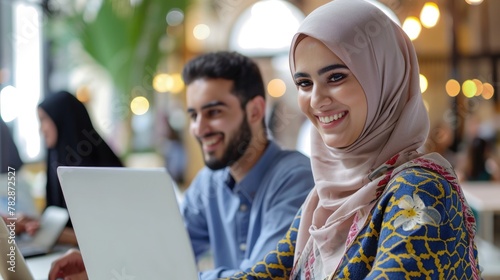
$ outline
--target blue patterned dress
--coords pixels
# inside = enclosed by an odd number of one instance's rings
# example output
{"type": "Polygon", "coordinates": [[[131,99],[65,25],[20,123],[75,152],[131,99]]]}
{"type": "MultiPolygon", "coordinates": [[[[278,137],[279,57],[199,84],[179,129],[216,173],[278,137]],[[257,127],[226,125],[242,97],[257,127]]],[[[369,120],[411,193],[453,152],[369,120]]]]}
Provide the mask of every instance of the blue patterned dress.
{"type": "MultiPolygon", "coordinates": [[[[331,279],[480,279],[477,249],[473,239],[475,228],[474,218],[456,181],[455,175],[430,161],[419,158],[408,164],[397,173],[391,174],[366,221],[358,228],[353,224],[349,235],[351,240],[346,240],[347,248],[338,268],[322,269],[331,273],[324,278],[331,279]]],[[[317,280],[312,273],[304,273],[310,265],[322,267],[319,258],[314,258],[314,250],[305,250],[295,264],[293,272],[295,244],[301,212],[299,211],[289,231],[279,243],[275,251],[270,252],[263,260],[247,271],[236,274],[229,279],[270,279],[317,280]]]]}

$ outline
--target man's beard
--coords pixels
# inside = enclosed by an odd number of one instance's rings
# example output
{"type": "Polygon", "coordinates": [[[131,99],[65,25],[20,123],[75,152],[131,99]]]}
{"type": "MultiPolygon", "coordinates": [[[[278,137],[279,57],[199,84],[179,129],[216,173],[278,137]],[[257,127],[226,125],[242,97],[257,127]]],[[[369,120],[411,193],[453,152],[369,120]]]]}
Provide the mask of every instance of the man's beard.
{"type": "Polygon", "coordinates": [[[252,133],[246,117],[245,115],[240,128],[229,143],[221,159],[218,159],[214,157],[209,159],[205,159],[205,165],[211,169],[216,170],[224,168],[233,164],[240,159],[247,150],[249,146],[250,142],[252,138],[252,133]]]}

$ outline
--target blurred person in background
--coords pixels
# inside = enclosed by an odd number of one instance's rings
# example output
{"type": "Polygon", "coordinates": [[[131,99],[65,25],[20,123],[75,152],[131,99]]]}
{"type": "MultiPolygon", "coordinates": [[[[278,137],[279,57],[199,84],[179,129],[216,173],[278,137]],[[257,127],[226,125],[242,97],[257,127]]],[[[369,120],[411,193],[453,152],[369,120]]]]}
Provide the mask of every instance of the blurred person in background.
{"type": "MultiPolygon", "coordinates": [[[[74,95],[66,91],[59,91],[46,97],[38,106],[38,114],[40,122],[40,129],[43,135],[45,144],[47,148],[46,171],[46,207],[54,205],[60,207],[67,208],[57,174],[57,167],[62,166],[91,166],[114,167],[122,167],[123,165],[121,161],[96,130],[93,125],[85,105],[78,100],[74,95]]],[[[60,239],[61,243],[77,244],[71,222],[69,221],[67,227],[63,232],[60,239]]]]}
{"type": "Polygon", "coordinates": [[[500,161],[497,153],[496,140],[497,128],[490,107],[483,103],[466,117],[464,125],[464,136],[457,155],[457,163],[456,170],[460,181],[500,181],[500,161]]]}
{"type": "Polygon", "coordinates": [[[0,214],[4,219],[16,217],[16,233],[27,232],[31,234],[39,227],[37,221],[39,214],[36,209],[32,195],[30,185],[27,181],[25,172],[23,169],[24,163],[21,158],[11,133],[5,122],[0,118],[0,173],[0,181],[2,185],[0,189],[0,214]]]}
{"type": "Polygon", "coordinates": [[[499,159],[494,145],[495,145],[494,141],[484,139],[478,136],[473,138],[460,157],[456,169],[460,181],[500,181],[500,172],[499,159]]]}

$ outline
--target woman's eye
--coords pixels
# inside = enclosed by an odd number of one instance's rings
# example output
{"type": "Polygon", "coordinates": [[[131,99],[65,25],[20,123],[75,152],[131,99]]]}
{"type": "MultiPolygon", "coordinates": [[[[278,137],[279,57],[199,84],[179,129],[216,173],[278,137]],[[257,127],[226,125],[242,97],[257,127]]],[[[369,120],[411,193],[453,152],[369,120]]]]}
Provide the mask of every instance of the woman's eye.
{"type": "Polygon", "coordinates": [[[345,78],[346,76],[345,74],[339,73],[336,73],[332,74],[329,78],[329,80],[334,82],[339,81],[345,78]]]}
{"type": "Polygon", "coordinates": [[[299,87],[306,87],[311,85],[311,82],[307,80],[302,80],[298,81],[295,81],[295,84],[299,87]]]}

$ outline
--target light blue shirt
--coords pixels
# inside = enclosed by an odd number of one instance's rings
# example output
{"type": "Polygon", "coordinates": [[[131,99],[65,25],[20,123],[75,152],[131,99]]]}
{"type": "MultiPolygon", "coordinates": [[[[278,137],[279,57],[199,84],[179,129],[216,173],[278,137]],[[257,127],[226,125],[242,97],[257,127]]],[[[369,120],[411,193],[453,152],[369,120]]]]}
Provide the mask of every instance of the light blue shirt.
{"type": "Polygon", "coordinates": [[[282,150],[276,143],[270,142],[262,157],[239,184],[235,184],[229,172],[229,168],[214,171],[204,167],[198,174],[186,192],[181,208],[191,240],[194,252],[197,258],[211,249],[213,256],[215,270],[200,272],[199,278],[206,280],[230,276],[236,272],[251,267],[266,254],[275,248],[277,243],[287,231],[297,211],[314,185],[309,158],[298,152],[282,150]]]}

